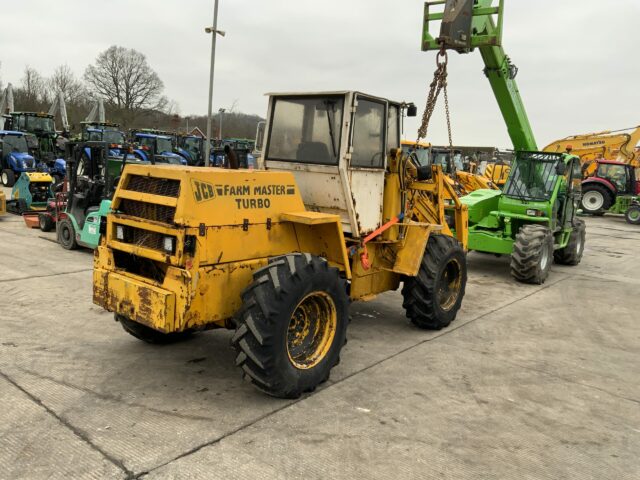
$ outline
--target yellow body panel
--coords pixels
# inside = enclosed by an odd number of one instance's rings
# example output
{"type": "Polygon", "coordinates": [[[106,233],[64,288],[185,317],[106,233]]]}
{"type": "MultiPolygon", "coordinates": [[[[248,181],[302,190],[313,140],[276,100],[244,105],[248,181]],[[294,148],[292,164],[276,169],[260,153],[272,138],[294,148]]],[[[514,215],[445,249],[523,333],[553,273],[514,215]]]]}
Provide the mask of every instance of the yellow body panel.
{"type": "Polygon", "coordinates": [[[4,192],[0,192],[0,215],[2,215],[6,214],[6,198],[4,192]]]}
{"type": "Polygon", "coordinates": [[[267,264],[271,258],[297,252],[323,257],[351,282],[351,299],[367,299],[378,293],[398,288],[402,275],[416,275],[430,234],[435,231],[452,236],[445,220],[445,211],[454,211],[457,237],[466,248],[466,206],[461,204],[439,168],[434,168],[432,180],[406,183],[402,191],[398,169],[401,156],[399,151],[391,160],[385,180],[383,222],[390,225],[365,245],[363,239],[345,237],[339,215],[306,210],[292,173],[288,172],[148,165],[127,165],[114,197],[102,245],[96,250],[94,265],[94,303],[163,332],[179,331],[228,326],[241,307],[241,294],[253,281],[253,273],[267,264]],[[367,269],[360,256],[367,251],[370,265],[367,269]],[[404,219],[398,223],[398,216],[404,208],[404,219]]]}

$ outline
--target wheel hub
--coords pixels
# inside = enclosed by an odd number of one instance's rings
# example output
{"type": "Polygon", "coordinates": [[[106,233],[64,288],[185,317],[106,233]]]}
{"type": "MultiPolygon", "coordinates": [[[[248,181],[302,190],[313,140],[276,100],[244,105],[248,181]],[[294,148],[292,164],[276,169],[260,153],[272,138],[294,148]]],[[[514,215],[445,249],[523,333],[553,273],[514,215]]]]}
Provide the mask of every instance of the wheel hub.
{"type": "Polygon", "coordinates": [[[540,267],[543,271],[547,268],[549,261],[550,258],[549,247],[545,245],[541,252],[540,267]]]}
{"type": "Polygon", "coordinates": [[[589,209],[587,210],[596,211],[602,209],[604,204],[604,198],[601,192],[591,190],[583,195],[583,204],[589,209]]]}
{"type": "Polygon", "coordinates": [[[462,269],[457,260],[451,260],[444,268],[441,274],[437,296],[438,304],[442,310],[447,311],[453,307],[457,301],[461,291],[462,281],[462,269]]]}
{"type": "Polygon", "coordinates": [[[337,311],[333,299],[327,294],[323,292],[313,292],[302,299],[296,307],[291,317],[287,331],[287,350],[290,361],[297,369],[309,369],[319,364],[326,356],[332,345],[337,327],[337,311]]]}

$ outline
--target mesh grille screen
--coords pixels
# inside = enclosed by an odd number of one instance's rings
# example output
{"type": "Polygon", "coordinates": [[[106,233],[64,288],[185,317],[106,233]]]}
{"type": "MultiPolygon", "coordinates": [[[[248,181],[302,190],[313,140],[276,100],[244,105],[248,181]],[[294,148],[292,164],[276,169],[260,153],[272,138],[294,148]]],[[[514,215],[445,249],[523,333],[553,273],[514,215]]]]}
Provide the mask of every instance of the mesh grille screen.
{"type": "Polygon", "coordinates": [[[119,210],[126,215],[169,224],[173,224],[175,213],[175,207],[171,207],[157,204],[127,199],[123,199],[120,204],[119,210]]]}
{"type": "Polygon", "coordinates": [[[177,198],[180,192],[180,180],[158,178],[139,175],[131,175],[126,190],[163,196],[177,198]]]}

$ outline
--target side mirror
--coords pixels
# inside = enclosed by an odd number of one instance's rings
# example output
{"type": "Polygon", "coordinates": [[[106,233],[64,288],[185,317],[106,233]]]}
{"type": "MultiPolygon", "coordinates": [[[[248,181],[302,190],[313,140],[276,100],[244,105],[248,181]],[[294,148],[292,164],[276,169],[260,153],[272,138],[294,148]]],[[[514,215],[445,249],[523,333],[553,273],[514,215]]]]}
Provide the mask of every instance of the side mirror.
{"type": "Polygon", "coordinates": [[[560,161],[556,166],[556,172],[558,176],[564,176],[567,172],[567,165],[562,161],[560,161]]]}
{"type": "Polygon", "coordinates": [[[414,104],[409,104],[407,108],[407,117],[416,117],[417,115],[417,106],[414,104]]]}
{"type": "Polygon", "coordinates": [[[431,180],[432,176],[432,167],[430,166],[420,166],[418,167],[417,168],[417,177],[418,181],[424,181],[431,180]]]}

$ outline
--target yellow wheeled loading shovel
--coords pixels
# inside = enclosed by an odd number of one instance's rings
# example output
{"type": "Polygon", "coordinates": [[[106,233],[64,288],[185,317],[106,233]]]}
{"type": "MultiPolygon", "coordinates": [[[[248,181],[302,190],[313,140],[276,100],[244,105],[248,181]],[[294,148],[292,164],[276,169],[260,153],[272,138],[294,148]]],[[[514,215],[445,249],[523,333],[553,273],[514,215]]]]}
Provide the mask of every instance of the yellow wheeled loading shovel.
{"type": "Polygon", "coordinates": [[[271,95],[263,152],[266,171],[148,165],[127,165],[115,193],[103,240],[95,255],[94,302],[112,312],[127,332],[146,342],[164,343],[179,340],[196,331],[214,328],[235,329],[232,343],[237,352],[236,364],[255,386],[273,396],[292,398],[311,390],[328,378],[331,368],[337,364],[346,336],[349,301],[372,299],[377,294],[403,286],[404,307],[411,322],[420,328],[441,329],[452,322],[460,308],[466,284],[467,211],[438,167],[416,167],[400,149],[400,131],[406,105],[353,91],[271,95]]]}

